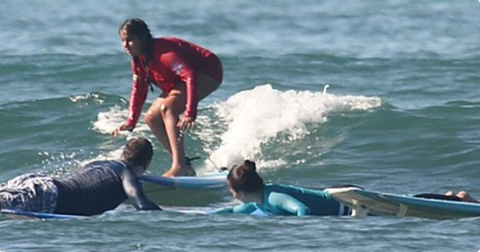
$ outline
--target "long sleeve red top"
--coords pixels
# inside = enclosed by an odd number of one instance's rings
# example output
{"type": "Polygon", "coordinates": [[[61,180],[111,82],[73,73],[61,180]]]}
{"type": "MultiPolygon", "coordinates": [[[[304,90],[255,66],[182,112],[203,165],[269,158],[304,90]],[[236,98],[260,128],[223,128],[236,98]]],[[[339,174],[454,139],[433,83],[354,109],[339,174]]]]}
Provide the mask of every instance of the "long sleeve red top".
{"type": "MultiPolygon", "coordinates": [[[[184,116],[196,118],[196,111],[198,102],[197,95],[195,70],[203,65],[202,64],[212,53],[206,49],[192,43],[177,38],[169,37],[153,39],[151,54],[149,65],[149,78],[151,83],[160,88],[163,92],[168,93],[173,89],[173,87],[181,82],[186,85],[186,102],[184,116]]],[[[129,103],[129,112],[127,124],[131,126],[135,126],[140,116],[143,105],[147,97],[149,85],[146,81],[147,74],[143,57],[136,61],[132,60],[131,64],[133,79],[129,103]]]]}

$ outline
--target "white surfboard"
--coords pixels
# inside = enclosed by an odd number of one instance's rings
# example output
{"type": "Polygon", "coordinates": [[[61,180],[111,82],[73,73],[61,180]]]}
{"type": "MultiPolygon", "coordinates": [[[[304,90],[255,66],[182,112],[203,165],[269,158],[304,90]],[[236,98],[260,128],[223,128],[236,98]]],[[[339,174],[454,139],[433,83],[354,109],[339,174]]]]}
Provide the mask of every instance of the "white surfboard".
{"type": "MultiPolygon", "coordinates": [[[[159,186],[159,189],[166,188],[164,187],[171,188],[194,189],[203,190],[207,189],[210,190],[221,189],[225,189],[227,185],[226,182],[228,171],[221,171],[223,172],[218,172],[195,176],[166,177],[157,176],[151,175],[142,175],[140,178],[141,181],[154,185],[159,186]]],[[[146,185],[150,187],[153,185],[146,185]]]]}
{"type": "Polygon", "coordinates": [[[365,216],[369,215],[390,216],[402,216],[439,219],[450,218],[459,218],[480,216],[480,204],[467,202],[436,199],[421,198],[408,195],[401,195],[363,190],[355,187],[348,187],[346,188],[329,188],[325,190],[330,193],[333,198],[352,209],[352,216],[365,216]]]}
{"type": "Polygon", "coordinates": [[[201,175],[194,177],[163,177],[156,175],[145,175],[140,178],[142,182],[145,193],[147,197],[158,205],[179,206],[186,206],[190,207],[197,206],[206,206],[211,203],[221,200],[224,197],[229,195],[227,188],[226,178],[229,171],[223,171],[201,175]]]}

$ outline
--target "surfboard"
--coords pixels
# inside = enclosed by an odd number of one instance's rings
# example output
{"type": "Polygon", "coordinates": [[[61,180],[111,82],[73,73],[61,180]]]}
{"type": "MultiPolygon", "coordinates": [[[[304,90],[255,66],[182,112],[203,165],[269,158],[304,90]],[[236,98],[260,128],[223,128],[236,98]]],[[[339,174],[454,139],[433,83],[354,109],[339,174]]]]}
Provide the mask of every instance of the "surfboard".
{"type": "Polygon", "coordinates": [[[410,195],[402,195],[370,191],[354,187],[347,187],[345,188],[329,188],[325,190],[330,193],[333,198],[352,209],[352,216],[358,216],[363,217],[368,215],[389,216],[399,216],[440,219],[453,218],[460,218],[480,216],[480,204],[460,201],[456,201],[437,199],[421,198],[410,195]]]}
{"type": "Polygon", "coordinates": [[[225,189],[227,185],[226,180],[229,171],[221,171],[223,172],[218,172],[195,176],[166,177],[147,175],[142,175],[140,178],[141,181],[157,185],[162,187],[177,188],[190,189],[203,190],[207,189],[210,190],[221,189],[225,189]]]}
{"type": "MultiPolygon", "coordinates": [[[[3,216],[12,219],[77,219],[88,218],[92,216],[71,215],[63,214],[45,213],[35,212],[22,211],[6,209],[1,209],[0,211],[3,216]]],[[[177,207],[161,206],[162,210],[165,212],[187,214],[200,214],[204,215],[209,214],[213,214],[221,208],[209,207],[177,207]]]]}
{"type": "Polygon", "coordinates": [[[1,209],[1,214],[9,218],[16,219],[29,219],[33,218],[42,219],[71,219],[86,218],[86,216],[72,215],[57,214],[49,213],[31,212],[25,211],[21,211],[6,209],[1,209]]]}
{"type": "MultiPolygon", "coordinates": [[[[165,177],[149,175],[144,175],[139,178],[143,183],[145,193],[149,199],[159,205],[181,206],[177,212],[201,213],[205,214],[214,210],[210,210],[199,208],[191,208],[190,206],[206,205],[211,203],[228,194],[226,188],[227,188],[226,179],[229,171],[223,171],[192,177],[165,177]]],[[[85,218],[85,216],[81,216],[57,214],[19,211],[6,209],[2,209],[1,214],[10,218],[25,218],[56,219],[85,218]]],[[[161,206],[168,211],[175,211],[175,207],[171,207],[161,206]]]]}
{"type": "Polygon", "coordinates": [[[210,173],[193,177],[173,177],[173,178],[149,175],[145,175],[140,178],[142,182],[145,193],[147,197],[158,205],[181,206],[186,206],[190,207],[197,206],[206,206],[213,202],[219,201],[224,197],[229,196],[226,183],[228,171],[210,173]]]}

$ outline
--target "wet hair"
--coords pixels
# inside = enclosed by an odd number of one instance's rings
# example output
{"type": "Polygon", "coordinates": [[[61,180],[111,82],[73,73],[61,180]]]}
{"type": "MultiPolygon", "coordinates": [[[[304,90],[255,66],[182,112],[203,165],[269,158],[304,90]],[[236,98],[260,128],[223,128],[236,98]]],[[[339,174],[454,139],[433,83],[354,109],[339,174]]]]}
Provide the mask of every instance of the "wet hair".
{"type": "Polygon", "coordinates": [[[256,171],[256,163],[249,160],[245,160],[244,162],[233,167],[230,171],[227,177],[228,183],[231,189],[237,192],[245,192],[250,193],[255,192],[263,188],[263,180],[256,171]]]}
{"type": "MultiPolygon", "coordinates": [[[[149,72],[149,67],[150,57],[152,57],[152,49],[153,37],[151,34],[150,30],[147,25],[142,19],[138,18],[132,18],[124,21],[119,28],[119,35],[122,31],[126,31],[128,34],[132,34],[139,38],[143,41],[145,39],[142,46],[145,53],[145,66],[147,75],[145,81],[149,84],[151,91],[154,91],[150,81],[150,77],[148,76],[149,72]]],[[[139,64],[139,60],[136,56],[132,58],[136,66],[139,64]]]]}
{"type": "Polygon", "coordinates": [[[119,28],[119,33],[125,30],[127,33],[132,34],[138,37],[138,38],[142,38],[145,36],[146,41],[150,43],[153,39],[153,38],[149,29],[147,25],[142,19],[136,18],[132,18],[124,21],[119,28]]]}
{"type": "Polygon", "coordinates": [[[153,154],[153,150],[151,142],[145,138],[142,137],[132,138],[132,139],[128,140],[123,149],[122,157],[132,166],[137,166],[146,165],[152,158],[153,154]]]}

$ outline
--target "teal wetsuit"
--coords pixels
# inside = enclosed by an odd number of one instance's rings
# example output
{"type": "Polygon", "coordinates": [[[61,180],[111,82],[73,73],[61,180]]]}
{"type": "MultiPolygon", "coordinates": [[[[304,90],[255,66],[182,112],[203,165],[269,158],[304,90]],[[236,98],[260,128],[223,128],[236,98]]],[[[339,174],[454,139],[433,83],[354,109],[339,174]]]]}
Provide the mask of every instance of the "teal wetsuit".
{"type": "Polygon", "coordinates": [[[275,184],[265,184],[263,192],[263,204],[258,204],[253,202],[239,205],[232,208],[223,209],[218,212],[223,213],[237,213],[250,214],[258,210],[268,214],[279,215],[294,215],[298,216],[313,215],[321,216],[342,215],[347,215],[348,209],[332,198],[329,193],[322,190],[313,190],[289,185],[275,184]]]}

